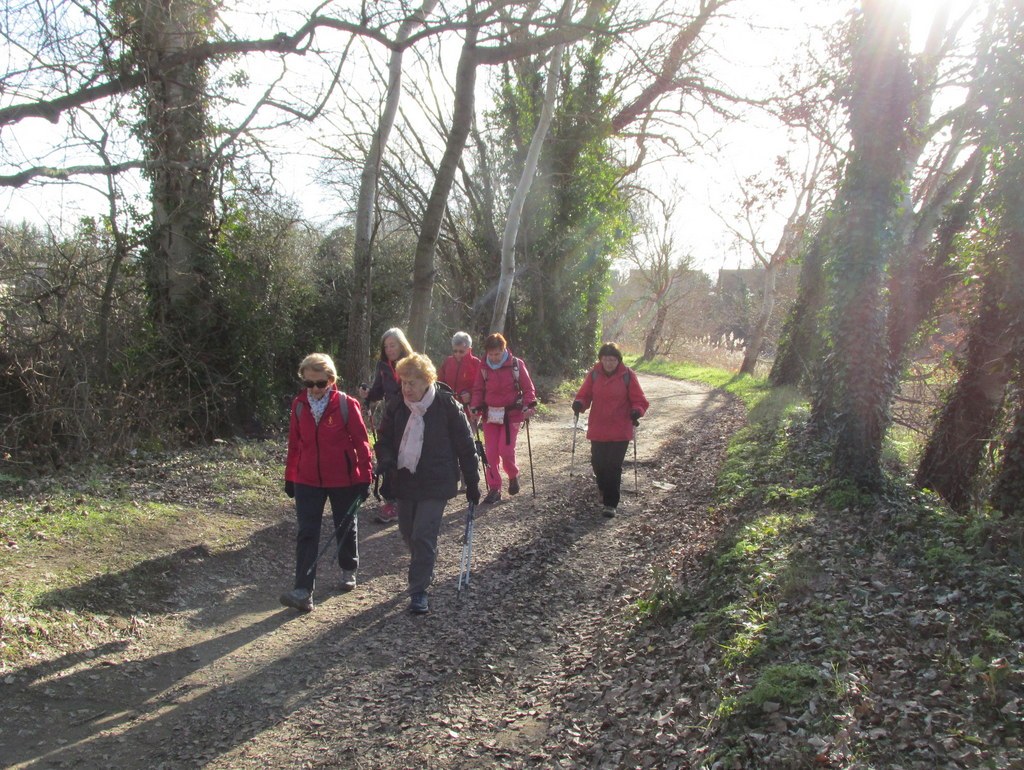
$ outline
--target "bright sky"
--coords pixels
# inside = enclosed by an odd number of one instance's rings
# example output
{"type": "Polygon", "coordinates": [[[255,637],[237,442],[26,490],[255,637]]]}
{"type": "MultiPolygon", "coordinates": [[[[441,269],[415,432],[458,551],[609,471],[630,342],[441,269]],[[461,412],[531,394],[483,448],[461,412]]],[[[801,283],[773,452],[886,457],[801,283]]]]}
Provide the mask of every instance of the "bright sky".
{"type": "MultiPolygon", "coordinates": [[[[751,109],[738,122],[722,123],[707,113],[702,130],[715,132],[719,151],[712,155],[700,151],[684,159],[669,160],[647,172],[647,184],[668,194],[677,189],[681,197],[677,241],[696,258],[697,266],[713,275],[721,267],[751,267],[753,257],[737,246],[720,221],[718,212],[727,217],[735,212],[740,179],[770,168],[777,155],[791,151],[806,152],[798,145],[794,151],[785,134],[763,114],[751,109]]],[[[813,25],[834,22],[850,4],[841,0],[800,1],[794,0],[740,0],[731,8],[736,20],[722,32],[727,42],[716,61],[726,86],[755,97],[768,91],[777,66],[790,60],[813,25]]],[[[0,210],[8,222],[26,219],[60,229],[72,226],[81,215],[97,213],[99,196],[78,184],[72,185],[0,190],[0,210]]],[[[285,170],[277,176],[279,191],[300,201],[307,217],[325,225],[337,224],[338,211],[347,208],[351,202],[341,201],[315,184],[316,153],[302,152],[291,155],[285,170]]],[[[899,0],[911,10],[915,43],[919,46],[940,0],[899,0]]],[[[279,3],[269,0],[263,6],[255,0],[230,22],[235,30],[251,25],[263,36],[268,30],[259,12],[260,7],[282,8],[279,3]]],[[[30,121],[33,125],[5,131],[5,141],[32,142],[42,132],[53,130],[43,121],[30,121]]],[[[279,27],[288,30],[297,26],[305,0],[288,3],[292,16],[279,27]]],[[[778,217],[764,225],[763,235],[770,246],[782,225],[778,217]]],[[[972,6],[971,0],[952,0],[955,12],[972,6]]],[[[68,159],[56,157],[47,160],[57,166],[68,159]]],[[[290,138],[281,145],[295,144],[290,138]]]]}

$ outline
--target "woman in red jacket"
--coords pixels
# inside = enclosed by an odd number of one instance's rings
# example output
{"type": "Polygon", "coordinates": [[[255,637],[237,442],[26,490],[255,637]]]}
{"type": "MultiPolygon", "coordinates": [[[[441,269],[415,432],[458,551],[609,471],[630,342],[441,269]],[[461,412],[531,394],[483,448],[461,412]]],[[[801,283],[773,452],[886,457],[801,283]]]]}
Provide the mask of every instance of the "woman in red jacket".
{"type": "Polygon", "coordinates": [[[473,390],[471,403],[474,414],[482,416],[487,467],[485,475],[489,491],[483,502],[490,504],[500,500],[502,483],[499,468],[499,460],[508,478],[508,493],[513,496],[520,491],[519,470],[516,461],[516,440],[521,424],[535,413],[537,404],[535,387],[523,361],[515,356],[508,350],[505,338],[499,333],[488,335],[484,345],[486,355],[479,370],[473,390]]]}
{"type": "Polygon", "coordinates": [[[467,413],[471,402],[472,390],[482,361],[472,354],[472,338],[468,333],[460,331],[453,335],[451,341],[452,353],[443,363],[438,373],[437,380],[449,386],[455,394],[456,398],[464,407],[467,413]]]}
{"type": "Polygon", "coordinates": [[[622,466],[630,440],[634,437],[636,426],[649,407],[635,373],[623,364],[621,351],[615,343],[606,343],[599,349],[598,362],[586,376],[572,405],[573,412],[577,415],[593,406],[588,422],[587,437],[591,442],[592,465],[602,499],[604,516],[613,518],[620,500],[622,466]]]}
{"type": "MultiPolygon", "coordinates": [[[[310,570],[317,556],[323,512],[329,498],[335,527],[345,527],[347,513],[356,501],[366,499],[372,476],[372,463],[367,431],[362,418],[359,401],[336,388],[336,370],[332,359],[325,354],[315,353],[307,356],[299,365],[299,377],[304,387],[292,402],[285,479],[285,493],[294,498],[298,525],[296,544],[296,567],[294,588],[279,597],[282,604],[306,612],[313,609],[312,596],[315,584],[315,570],[310,570]]],[[[338,560],[341,571],[341,591],[355,589],[358,564],[358,519],[354,517],[339,544],[338,560]]]]}

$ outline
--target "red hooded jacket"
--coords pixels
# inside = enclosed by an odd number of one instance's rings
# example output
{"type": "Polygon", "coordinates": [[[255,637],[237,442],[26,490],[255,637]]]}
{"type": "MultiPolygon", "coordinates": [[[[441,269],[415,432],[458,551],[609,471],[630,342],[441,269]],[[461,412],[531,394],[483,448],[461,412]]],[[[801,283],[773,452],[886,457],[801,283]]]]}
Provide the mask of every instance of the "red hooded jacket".
{"type": "Polygon", "coordinates": [[[463,400],[463,394],[471,395],[481,363],[480,359],[474,356],[470,348],[459,362],[454,355],[450,355],[443,363],[438,373],[438,380],[448,385],[454,393],[457,400],[460,404],[469,404],[469,399],[463,400]]]}
{"type": "Polygon", "coordinates": [[[369,484],[372,479],[372,461],[367,431],[362,416],[359,401],[341,392],[335,387],[331,390],[328,404],[319,422],[315,421],[306,390],[302,390],[293,400],[291,409],[285,479],[296,483],[325,488],[369,484]],[[347,399],[347,421],[343,418],[341,398],[347,399]]]}
{"type": "Polygon", "coordinates": [[[635,372],[620,362],[612,374],[607,374],[600,363],[596,364],[586,376],[575,400],[582,402],[585,409],[593,406],[588,422],[587,438],[592,441],[606,442],[631,440],[635,434],[630,414],[635,408],[643,415],[649,407],[635,372]]]}

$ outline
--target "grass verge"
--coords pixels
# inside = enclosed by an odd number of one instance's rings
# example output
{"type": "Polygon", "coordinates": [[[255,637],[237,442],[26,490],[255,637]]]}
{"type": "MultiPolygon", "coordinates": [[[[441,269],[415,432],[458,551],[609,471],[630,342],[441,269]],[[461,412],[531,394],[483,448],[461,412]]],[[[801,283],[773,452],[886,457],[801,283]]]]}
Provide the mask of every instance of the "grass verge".
{"type": "Polygon", "coordinates": [[[151,614],[164,612],[175,569],[200,551],[206,554],[228,546],[253,528],[253,522],[275,517],[280,507],[283,464],[279,442],[218,444],[201,450],[137,457],[117,467],[83,466],[55,476],[27,479],[6,475],[0,481],[0,673],[30,661],[133,636],[151,614]]]}

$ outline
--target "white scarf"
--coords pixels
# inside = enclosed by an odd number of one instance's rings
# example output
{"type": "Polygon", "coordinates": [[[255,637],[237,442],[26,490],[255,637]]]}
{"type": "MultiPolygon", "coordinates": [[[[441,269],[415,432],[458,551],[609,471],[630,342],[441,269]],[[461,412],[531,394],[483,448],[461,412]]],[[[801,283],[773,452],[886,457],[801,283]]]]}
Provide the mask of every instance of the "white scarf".
{"type": "Polygon", "coordinates": [[[436,389],[434,384],[431,384],[420,401],[416,402],[411,402],[406,399],[405,403],[410,411],[410,416],[406,425],[400,445],[398,455],[398,468],[405,468],[414,473],[420,459],[424,437],[424,414],[434,401],[436,389]]]}

